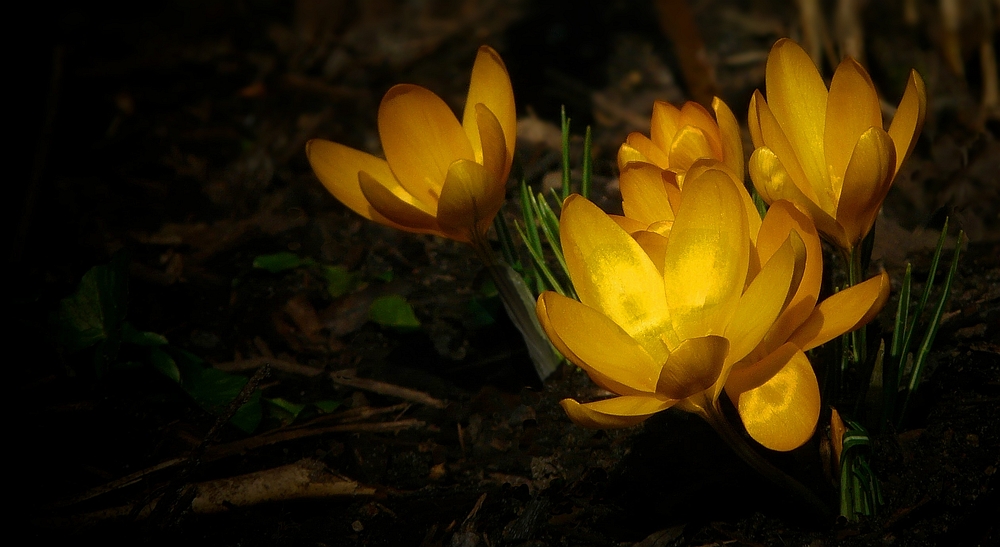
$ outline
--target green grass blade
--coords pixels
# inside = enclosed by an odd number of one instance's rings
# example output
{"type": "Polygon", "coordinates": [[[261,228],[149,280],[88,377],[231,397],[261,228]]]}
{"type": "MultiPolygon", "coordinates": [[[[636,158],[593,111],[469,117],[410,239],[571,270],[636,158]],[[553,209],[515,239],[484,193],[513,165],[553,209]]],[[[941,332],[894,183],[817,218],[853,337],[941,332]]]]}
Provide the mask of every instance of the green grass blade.
{"type": "Polygon", "coordinates": [[[525,180],[522,179],[519,191],[519,196],[525,228],[521,233],[522,238],[530,250],[540,255],[542,254],[542,249],[534,212],[534,208],[532,205],[533,199],[529,188],[525,180]]]}
{"type": "Polygon", "coordinates": [[[932,260],[929,274],[924,286],[919,303],[916,309],[903,343],[903,353],[900,354],[904,356],[909,350],[911,338],[915,330],[916,325],[922,315],[930,295],[943,248],[947,236],[948,222],[948,218],[946,217],[932,260]]]}
{"type": "Polygon", "coordinates": [[[589,199],[591,188],[593,162],[592,153],[592,138],[591,127],[588,125],[585,132],[581,188],[581,195],[585,198],[589,199]]]}
{"type": "MultiPolygon", "coordinates": [[[[535,202],[537,209],[537,214],[541,220],[540,224],[543,233],[553,253],[563,272],[566,279],[570,279],[567,265],[561,248],[558,219],[545,198],[543,194],[539,193],[535,202]]],[[[576,298],[575,292],[570,288],[570,297],[576,298]]]]}
{"type": "MultiPolygon", "coordinates": [[[[530,256],[533,264],[537,271],[539,271],[547,284],[547,286],[541,285],[539,292],[548,288],[553,290],[566,297],[566,292],[553,274],[545,261],[544,256],[540,251],[529,245],[528,250],[530,256]]],[[[527,238],[525,230],[520,223],[514,223],[523,240],[527,238]]]]}
{"type": "Polygon", "coordinates": [[[563,200],[570,195],[570,124],[571,120],[566,116],[566,110],[564,104],[561,109],[561,139],[562,151],[562,186],[561,191],[563,200]]]}
{"type": "Polygon", "coordinates": [[[494,219],[494,228],[497,234],[503,258],[505,262],[516,270],[521,267],[509,228],[504,214],[505,204],[500,212],[494,219]]]}

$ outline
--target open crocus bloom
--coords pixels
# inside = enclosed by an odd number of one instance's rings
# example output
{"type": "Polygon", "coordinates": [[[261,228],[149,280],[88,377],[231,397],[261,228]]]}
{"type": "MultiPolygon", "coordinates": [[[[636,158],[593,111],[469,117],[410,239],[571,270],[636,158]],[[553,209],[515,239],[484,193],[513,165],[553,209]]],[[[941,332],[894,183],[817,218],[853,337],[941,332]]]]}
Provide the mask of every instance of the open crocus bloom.
{"type": "Polygon", "coordinates": [[[561,403],[573,422],[592,427],[620,427],[632,425],[672,406],[707,417],[718,413],[716,403],[732,367],[758,346],[795,292],[805,264],[805,250],[800,237],[789,237],[748,283],[751,250],[748,217],[737,186],[723,170],[711,169],[685,183],[684,194],[658,264],[640,244],[597,207],[579,196],[572,196],[564,203],[560,232],[567,265],[580,302],[547,291],[538,298],[537,311],[543,327],[555,346],[571,361],[585,370],[597,385],[619,396],[583,404],[568,398],[561,403]]]}
{"type": "Polygon", "coordinates": [[[408,84],[396,85],[387,92],[378,109],[378,128],[386,160],[333,142],[319,139],[308,141],[306,150],[309,161],[318,178],[337,199],[362,216],[385,225],[412,232],[434,234],[464,242],[475,242],[484,236],[502,203],[515,145],[516,115],[513,94],[507,70],[498,54],[491,47],[483,46],[479,50],[473,69],[469,91],[461,124],[442,98],[422,87],[408,84]]]}
{"type": "Polygon", "coordinates": [[[890,288],[885,274],[838,293],[817,306],[823,268],[820,240],[811,220],[787,201],[776,201],[762,223],[745,190],[728,169],[706,164],[692,168],[667,233],[638,229],[628,237],[628,222],[645,225],[627,217],[610,220],[586,200],[571,198],[565,205],[560,227],[566,259],[581,303],[547,292],[538,299],[538,315],[551,340],[574,363],[586,370],[595,383],[620,397],[584,404],[568,399],[561,402],[573,421],[591,427],[622,427],[637,423],[658,411],[674,406],[704,416],[718,411],[715,402],[723,386],[751,436],[767,448],[787,451],[807,442],[816,427],[821,399],[813,368],[803,352],[868,322],[884,305],[890,288]]]}
{"type": "Polygon", "coordinates": [[[869,232],[896,173],[912,150],[923,124],[926,110],[926,96],[923,81],[915,71],[911,72],[903,97],[888,129],[884,131],[878,95],[868,74],[853,58],[846,57],[836,69],[829,91],[808,55],[793,41],[782,39],[775,43],[769,54],[766,67],[767,101],[758,90],[751,99],[748,122],[755,150],[750,160],[749,170],[756,189],[769,204],[781,199],[787,199],[812,216],[820,233],[846,252],[853,249],[869,232]]]}
{"type": "Polygon", "coordinates": [[[715,97],[712,104],[716,119],[699,103],[687,102],[679,108],[666,102],[658,101],[654,103],[649,137],[637,132],[630,133],[618,153],[619,170],[625,175],[627,164],[638,162],[653,165],[669,172],[669,177],[678,187],[682,186],[685,173],[698,160],[710,159],[720,162],[739,176],[743,176],[743,151],[739,127],[732,112],[724,102],[715,97]]]}

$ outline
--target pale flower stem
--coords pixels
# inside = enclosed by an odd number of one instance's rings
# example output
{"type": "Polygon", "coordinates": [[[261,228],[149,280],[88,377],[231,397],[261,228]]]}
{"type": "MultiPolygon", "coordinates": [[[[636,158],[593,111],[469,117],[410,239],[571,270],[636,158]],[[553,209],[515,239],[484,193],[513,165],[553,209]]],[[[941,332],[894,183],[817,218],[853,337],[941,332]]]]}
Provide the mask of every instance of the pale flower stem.
{"type": "Polygon", "coordinates": [[[698,413],[720,436],[733,451],[753,469],[781,488],[793,494],[808,507],[810,512],[823,519],[827,520],[833,516],[830,506],[822,501],[816,494],[792,477],[773,465],[758,454],[724,416],[717,399],[709,406],[698,413]]]}
{"type": "MultiPolygon", "coordinates": [[[[852,248],[847,258],[848,270],[848,287],[852,287],[864,281],[864,273],[862,270],[862,243],[852,248]]],[[[852,359],[855,365],[863,364],[867,359],[866,325],[864,325],[859,328],[850,334],[851,348],[851,352],[852,359]]]]}
{"type": "Polygon", "coordinates": [[[561,360],[561,356],[553,347],[544,333],[535,313],[535,297],[512,268],[496,256],[484,235],[474,238],[471,242],[472,247],[490,273],[508,315],[523,337],[536,372],[542,382],[554,372],[561,360]]]}

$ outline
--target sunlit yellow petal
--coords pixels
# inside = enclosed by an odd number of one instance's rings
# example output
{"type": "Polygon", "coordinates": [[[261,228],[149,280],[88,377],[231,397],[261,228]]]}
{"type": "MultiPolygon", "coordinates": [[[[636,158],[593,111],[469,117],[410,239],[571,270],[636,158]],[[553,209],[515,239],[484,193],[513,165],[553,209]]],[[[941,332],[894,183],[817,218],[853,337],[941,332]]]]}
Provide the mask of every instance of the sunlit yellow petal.
{"type": "Polygon", "coordinates": [[[409,84],[395,85],[388,91],[381,102],[378,115],[379,132],[384,152],[390,167],[402,186],[417,199],[426,203],[436,203],[451,163],[459,159],[475,160],[474,152],[465,132],[452,111],[439,97],[425,88],[409,84]]]}
{"type": "Polygon", "coordinates": [[[663,274],[663,269],[668,236],[651,231],[641,230],[632,234],[633,238],[635,239],[647,254],[660,273],[663,274]]]}
{"type": "Polygon", "coordinates": [[[768,147],[760,147],[755,150],[750,159],[749,170],[755,188],[769,204],[784,199],[801,208],[814,220],[818,230],[843,248],[849,248],[849,243],[843,229],[832,216],[822,209],[813,201],[801,193],[800,189],[793,183],[781,160],[768,147]]]}
{"type": "Polygon", "coordinates": [[[702,129],[692,126],[684,126],[677,134],[669,150],[669,164],[672,169],[686,170],[697,160],[703,158],[709,158],[720,160],[722,156],[715,156],[706,134],[702,129]]]}
{"type": "Polygon", "coordinates": [[[874,127],[864,133],[858,141],[846,171],[836,218],[838,223],[844,228],[847,239],[853,247],[863,239],[874,223],[877,214],[893,180],[895,165],[895,148],[888,134],[880,128],[874,127]]]}
{"type": "Polygon", "coordinates": [[[460,160],[453,163],[449,170],[442,190],[437,212],[438,222],[442,229],[449,233],[450,238],[460,241],[471,241],[487,232],[503,201],[504,195],[504,186],[496,182],[495,175],[481,165],[471,160],[460,160]]]}
{"type": "MultiPolygon", "coordinates": [[[[723,164],[714,160],[708,160],[704,159],[695,162],[689,169],[686,175],[689,178],[696,178],[701,175],[704,171],[715,169],[724,172],[732,181],[739,194],[747,214],[748,225],[751,241],[755,242],[760,228],[761,222],[760,214],[744,184],[743,177],[730,169],[723,164]]],[[[672,196],[671,202],[675,203],[672,196]]],[[[674,205],[675,211],[678,205],[674,205]]],[[[679,204],[679,199],[675,202],[679,204]]]]}
{"type": "Polygon", "coordinates": [[[511,162],[511,155],[505,145],[503,130],[495,115],[488,108],[481,104],[476,107],[477,125],[480,131],[481,155],[481,162],[477,159],[486,169],[492,173],[498,186],[505,188],[511,162]]]}
{"type": "Polygon", "coordinates": [[[594,402],[581,404],[572,399],[563,399],[560,403],[566,413],[573,422],[582,426],[597,429],[619,428],[633,426],[643,421],[652,415],[672,406],[677,402],[650,396],[621,396],[594,402]]]}
{"type": "Polygon", "coordinates": [[[645,230],[647,228],[647,224],[638,220],[624,216],[618,215],[607,215],[627,233],[632,234],[636,232],[645,230]]]}
{"type": "Polygon", "coordinates": [[[619,171],[624,171],[624,170],[628,164],[635,162],[651,163],[651,161],[639,151],[626,142],[620,146],[617,156],[619,171]]]}
{"type": "Polygon", "coordinates": [[[672,399],[683,399],[708,389],[716,383],[722,373],[730,345],[729,340],[720,336],[706,336],[685,340],[671,352],[663,366],[656,389],[658,393],[672,399]]]}
{"type": "MultiPolygon", "coordinates": [[[[825,157],[831,173],[835,178],[843,177],[855,146],[862,134],[872,127],[882,128],[882,116],[877,93],[869,75],[859,63],[848,56],[840,64],[836,70],[830,88],[827,107],[824,140],[825,157]]],[[[839,195],[839,189],[834,187],[833,192],[839,195]]]]}
{"type": "Polygon", "coordinates": [[[746,213],[737,190],[726,172],[718,170],[707,170],[701,176],[685,181],[682,201],[671,231],[666,253],[663,279],[670,320],[682,340],[713,334],[721,335],[737,305],[743,288],[749,262],[749,237],[746,213]]]}
{"type": "Polygon", "coordinates": [[[905,92],[891,123],[888,132],[894,143],[896,151],[896,172],[912,151],[924,123],[927,103],[925,85],[919,74],[914,69],[910,75],[905,92]]]}
{"type": "Polygon", "coordinates": [[[594,204],[574,194],[564,202],[560,223],[560,237],[570,276],[581,302],[603,313],[639,342],[657,362],[662,363],[666,356],[666,349],[660,340],[660,334],[670,326],[663,290],[663,277],[639,244],[594,204]]]}
{"type": "Polygon", "coordinates": [[[400,229],[417,233],[429,233],[444,235],[441,230],[433,213],[424,210],[423,205],[413,200],[399,187],[395,191],[386,185],[395,183],[395,179],[390,178],[384,183],[375,179],[365,171],[359,171],[357,175],[361,192],[373,209],[386,218],[390,220],[400,229]]]}
{"type": "Polygon", "coordinates": [[[796,289],[805,266],[806,250],[803,242],[796,232],[792,232],[784,243],[769,259],[741,297],[733,317],[725,331],[725,335],[731,343],[729,363],[738,362],[757,346],[784,308],[796,289]]]}
{"type": "MultiPolygon", "coordinates": [[[[663,170],[651,164],[638,162],[634,162],[625,166],[620,175],[620,190],[622,197],[622,206],[625,216],[639,221],[647,225],[662,220],[673,220],[674,214],[667,191],[666,184],[662,177],[663,170]]],[[[679,194],[679,189],[674,188],[679,194]]]]}
{"type": "MultiPolygon", "coordinates": [[[[767,96],[767,103],[788,140],[807,178],[820,196],[825,194],[818,190],[830,188],[828,167],[823,155],[824,133],[828,93],[826,86],[808,54],[796,42],[786,39],[779,39],[769,53],[765,71],[765,81],[767,96]]],[[[820,198],[820,204],[825,206],[825,196],[820,198]]],[[[764,141],[771,147],[771,143],[765,134],[764,141]]],[[[776,150],[780,157],[784,160],[784,155],[776,150]]]]}
{"type": "MultiPolygon", "coordinates": [[[[709,153],[706,157],[711,157],[718,160],[722,160],[723,156],[723,147],[721,138],[719,132],[719,125],[706,108],[697,102],[689,101],[682,106],[681,110],[680,123],[681,127],[688,126],[694,127],[700,129],[706,138],[709,148],[709,153]]],[[[680,136],[678,135],[675,140],[680,136]]]]}
{"type": "Polygon", "coordinates": [[[817,194],[816,185],[806,173],[801,163],[798,153],[789,141],[790,137],[778,123],[768,104],[759,91],[755,91],[751,103],[751,108],[748,114],[751,128],[757,127],[759,131],[759,138],[755,138],[755,147],[760,148],[766,146],[779,158],[786,171],[789,178],[788,182],[794,184],[804,198],[814,203],[821,209],[829,211],[829,216],[833,215],[835,204],[831,197],[824,194],[817,194]]]}
{"type": "Polygon", "coordinates": [[[675,106],[664,101],[655,101],[654,103],[651,121],[650,137],[653,143],[662,150],[668,150],[674,138],[676,133],[680,128],[680,123],[681,111],[675,106]]]}
{"type": "Polygon", "coordinates": [[[340,144],[321,139],[314,139],[307,142],[306,149],[307,158],[316,176],[332,195],[349,208],[364,217],[377,222],[395,227],[400,227],[393,221],[388,219],[373,209],[361,191],[358,181],[358,171],[365,171],[377,180],[390,181],[395,179],[385,160],[340,144]]]}
{"type": "Polygon", "coordinates": [[[803,350],[807,351],[845,333],[855,330],[875,317],[885,304],[889,294],[889,275],[882,271],[879,275],[835,294],[826,299],[817,306],[809,317],[795,332],[789,339],[803,350]]]}
{"type": "Polygon", "coordinates": [[[488,46],[481,46],[479,50],[472,71],[470,86],[465,105],[462,124],[467,138],[472,145],[476,153],[475,159],[479,162],[483,162],[482,152],[484,147],[479,146],[481,129],[478,127],[480,114],[477,110],[477,105],[481,104],[494,115],[500,126],[505,150],[509,152],[505,159],[506,165],[500,173],[500,179],[506,182],[506,175],[509,171],[516,138],[516,110],[513,93],[507,69],[497,52],[488,46]]]}
{"type": "Polygon", "coordinates": [[[541,294],[536,303],[536,314],[545,333],[556,349],[569,361],[580,366],[586,372],[593,382],[605,390],[623,395],[629,395],[648,394],[648,392],[637,390],[620,383],[601,373],[588,365],[568,347],[551,324],[546,303],[561,295],[552,291],[546,291],[541,294]]]}
{"type": "Polygon", "coordinates": [[[638,152],[644,159],[642,160],[664,169],[669,168],[669,158],[666,151],[657,147],[649,137],[637,132],[632,132],[626,138],[626,144],[638,152]]]}
{"type": "Polygon", "coordinates": [[[790,451],[802,445],[813,435],[818,420],[820,408],[820,395],[817,381],[811,365],[804,353],[800,350],[794,353],[777,373],[760,386],[740,393],[734,403],[749,434],[758,442],[769,449],[779,451],[790,451]]]}
{"type": "Polygon", "coordinates": [[[723,163],[741,179],[745,177],[744,168],[744,153],[741,134],[738,122],[729,107],[716,96],[711,104],[715,112],[720,134],[723,158],[723,163]]]}

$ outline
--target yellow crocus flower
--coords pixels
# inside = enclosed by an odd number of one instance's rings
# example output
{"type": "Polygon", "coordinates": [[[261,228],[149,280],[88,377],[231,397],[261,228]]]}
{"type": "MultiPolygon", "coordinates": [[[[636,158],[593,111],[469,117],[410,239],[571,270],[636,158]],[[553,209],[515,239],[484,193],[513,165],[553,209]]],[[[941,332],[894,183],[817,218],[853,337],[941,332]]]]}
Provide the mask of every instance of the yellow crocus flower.
{"type": "Polygon", "coordinates": [[[363,217],[405,231],[433,234],[479,246],[483,245],[485,235],[505,196],[505,186],[512,162],[516,133],[516,114],[513,94],[507,70],[499,55],[491,47],[483,46],[478,51],[461,123],[443,100],[430,91],[417,85],[403,84],[392,87],[381,101],[378,114],[378,128],[385,159],[336,143],[320,139],[309,140],[305,151],[316,176],[336,198],[363,217]]]}
{"type": "Polygon", "coordinates": [[[654,165],[667,172],[663,176],[674,182],[674,186],[682,186],[685,173],[699,160],[711,159],[720,162],[739,176],[743,176],[744,158],[739,126],[731,110],[721,99],[715,98],[712,104],[715,118],[702,106],[695,102],[687,102],[679,108],[665,101],[655,101],[653,108],[649,137],[639,132],[630,133],[618,153],[618,164],[620,172],[624,175],[628,165],[637,162],[654,165]]]}
{"type": "Polygon", "coordinates": [[[858,62],[848,56],[838,66],[828,90],[811,59],[799,45],[789,39],[780,39],[772,48],[767,59],[765,80],[767,99],[757,90],[750,103],[748,122],[755,150],[750,160],[749,171],[756,189],[768,204],[784,198],[810,214],[822,234],[846,253],[855,248],[870,231],[880,207],[901,165],[909,155],[922,128],[926,111],[926,94],[923,81],[916,71],[911,72],[905,91],[888,130],[884,130],[878,95],[869,75],[858,62]]]}

